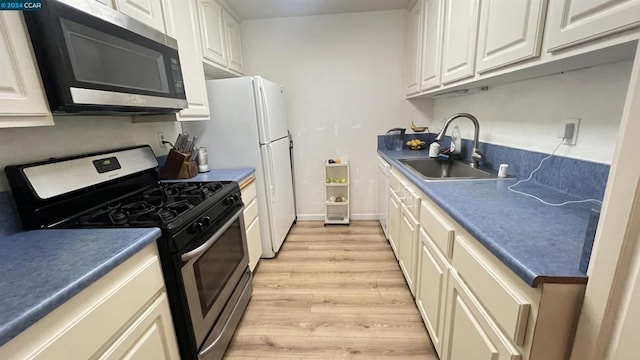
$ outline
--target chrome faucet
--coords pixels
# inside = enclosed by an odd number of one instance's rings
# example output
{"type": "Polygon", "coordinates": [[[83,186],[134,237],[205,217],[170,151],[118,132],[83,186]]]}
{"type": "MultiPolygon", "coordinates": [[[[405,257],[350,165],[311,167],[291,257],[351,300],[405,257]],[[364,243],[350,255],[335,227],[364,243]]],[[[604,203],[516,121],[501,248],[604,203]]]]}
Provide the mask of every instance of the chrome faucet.
{"type": "Polygon", "coordinates": [[[482,158],[481,152],[478,149],[479,126],[479,122],[473,115],[466,113],[459,113],[453,115],[447,119],[440,133],[436,137],[435,141],[440,141],[444,139],[445,133],[449,126],[452,121],[458,118],[466,118],[470,120],[474,125],[474,132],[473,147],[471,155],[471,161],[470,165],[475,168],[479,167],[479,163],[482,158]]]}

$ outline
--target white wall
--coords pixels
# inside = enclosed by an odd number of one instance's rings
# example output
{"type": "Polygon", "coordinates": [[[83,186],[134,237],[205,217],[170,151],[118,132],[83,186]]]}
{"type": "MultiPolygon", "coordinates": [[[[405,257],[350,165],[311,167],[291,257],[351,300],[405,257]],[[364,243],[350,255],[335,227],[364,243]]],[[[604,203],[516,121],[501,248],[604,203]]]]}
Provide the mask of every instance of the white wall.
{"type": "MultiPolygon", "coordinates": [[[[0,129],[0,168],[4,169],[6,165],[25,163],[35,161],[44,160],[50,157],[60,157],[135,145],[150,144],[156,155],[163,155],[167,153],[167,149],[159,148],[157,132],[162,131],[167,139],[173,141],[180,130],[180,124],[175,122],[133,124],[129,116],[109,117],[93,117],[83,116],[79,117],[59,116],[55,118],[55,126],[49,127],[19,128],[0,129]]],[[[8,191],[9,187],[4,174],[0,179],[0,191],[8,191]]]]}
{"type": "MultiPolygon", "coordinates": [[[[549,153],[557,146],[560,140],[556,137],[558,125],[563,119],[576,117],[581,119],[576,146],[562,146],[557,153],[569,157],[604,163],[611,163],[633,61],[624,61],[570,72],[490,87],[486,93],[434,100],[433,126],[434,130],[442,128],[443,119],[457,112],[468,112],[477,117],[480,124],[480,141],[523,149],[549,153]]],[[[459,125],[464,138],[473,139],[473,126],[465,119],[455,120],[459,125]]]]}
{"type": "Polygon", "coordinates": [[[405,35],[408,12],[404,10],[386,11],[245,21],[242,23],[248,74],[258,74],[284,85],[287,105],[289,126],[295,141],[295,171],[298,214],[303,218],[321,216],[324,212],[324,189],[323,160],[337,157],[351,162],[351,211],[354,218],[373,215],[376,211],[376,136],[393,127],[408,127],[412,118],[417,123],[426,123],[431,112],[431,100],[422,100],[414,104],[404,100],[405,35]]]}

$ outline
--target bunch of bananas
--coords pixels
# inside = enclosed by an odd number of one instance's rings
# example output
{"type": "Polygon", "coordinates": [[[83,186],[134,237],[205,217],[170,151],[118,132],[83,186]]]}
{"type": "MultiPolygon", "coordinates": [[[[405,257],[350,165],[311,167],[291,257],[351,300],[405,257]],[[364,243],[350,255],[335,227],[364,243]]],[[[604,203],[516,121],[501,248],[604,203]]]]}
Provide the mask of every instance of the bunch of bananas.
{"type": "Polygon", "coordinates": [[[408,141],[405,144],[412,150],[419,150],[423,149],[423,148],[426,143],[426,142],[416,138],[408,141]]]}
{"type": "Polygon", "coordinates": [[[411,123],[411,128],[414,132],[419,133],[426,131],[428,132],[428,127],[419,127],[415,125],[413,121],[411,123]]]}

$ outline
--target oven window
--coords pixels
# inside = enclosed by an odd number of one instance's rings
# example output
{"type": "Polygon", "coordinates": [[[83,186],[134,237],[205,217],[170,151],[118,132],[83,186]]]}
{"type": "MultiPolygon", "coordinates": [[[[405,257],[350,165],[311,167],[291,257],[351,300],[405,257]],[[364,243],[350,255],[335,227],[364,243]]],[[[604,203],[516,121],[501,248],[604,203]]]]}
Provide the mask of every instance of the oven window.
{"type": "Polygon", "coordinates": [[[240,221],[236,220],[215,243],[206,253],[202,254],[198,260],[194,263],[194,269],[203,317],[207,314],[228,280],[242,260],[244,256],[243,240],[240,221]]]}
{"type": "Polygon", "coordinates": [[[169,94],[169,87],[163,54],[159,52],[85,26],[67,19],[60,19],[62,28],[74,75],[77,81],[110,86],[144,90],[169,94]]]}

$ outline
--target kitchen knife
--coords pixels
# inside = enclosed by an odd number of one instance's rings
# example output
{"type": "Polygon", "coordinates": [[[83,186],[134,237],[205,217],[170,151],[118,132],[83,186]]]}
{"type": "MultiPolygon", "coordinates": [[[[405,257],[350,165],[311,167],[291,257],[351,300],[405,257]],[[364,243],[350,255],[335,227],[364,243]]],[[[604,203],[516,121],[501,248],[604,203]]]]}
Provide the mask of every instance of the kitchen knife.
{"type": "Polygon", "coordinates": [[[191,139],[188,139],[183,148],[183,151],[181,152],[185,153],[190,152],[191,147],[193,142],[193,138],[189,138],[191,139]]]}
{"type": "Polygon", "coordinates": [[[194,161],[197,155],[197,148],[196,146],[198,138],[197,136],[194,136],[192,141],[191,150],[191,156],[190,161],[194,161]]]}
{"type": "Polygon", "coordinates": [[[182,135],[183,134],[179,133],[174,143],[173,144],[173,149],[176,150],[177,150],[177,148],[181,140],[182,135]]]}
{"type": "Polygon", "coordinates": [[[176,142],[174,148],[175,149],[178,151],[180,151],[181,147],[184,142],[185,138],[183,133],[179,133],[181,134],[178,134],[178,139],[176,139],[176,142]]]}
{"type": "Polygon", "coordinates": [[[184,152],[187,150],[186,146],[189,140],[190,134],[187,132],[183,132],[183,140],[181,143],[181,145],[179,151],[184,152]]]}

